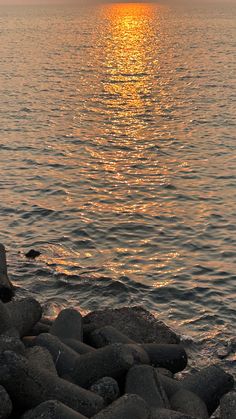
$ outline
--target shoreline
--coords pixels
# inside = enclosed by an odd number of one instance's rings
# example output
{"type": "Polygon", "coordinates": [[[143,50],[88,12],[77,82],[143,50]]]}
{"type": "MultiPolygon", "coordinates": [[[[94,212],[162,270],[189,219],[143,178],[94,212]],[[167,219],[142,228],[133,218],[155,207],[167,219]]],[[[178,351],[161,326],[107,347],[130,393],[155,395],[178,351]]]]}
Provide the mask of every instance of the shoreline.
{"type": "Polygon", "coordinates": [[[206,419],[212,416],[220,404],[220,419],[234,419],[236,399],[233,377],[218,366],[212,365],[193,373],[186,373],[182,379],[178,380],[178,374],[186,369],[188,362],[188,356],[179,336],[164,323],[140,306],[98,310],[82,316],[79,311],[72,308],[63,309],[53,321],[43,318],[43,309],[39,302],[33,298],[13,299],[13,288],[8,278],[5,249],[1,244],[0,249],[0,295],[2,300],[0,304],[0,414],[2,418],[23,419],[39,418],[50,419],[80,419],[84,418],[105,419],[206,419]]]}

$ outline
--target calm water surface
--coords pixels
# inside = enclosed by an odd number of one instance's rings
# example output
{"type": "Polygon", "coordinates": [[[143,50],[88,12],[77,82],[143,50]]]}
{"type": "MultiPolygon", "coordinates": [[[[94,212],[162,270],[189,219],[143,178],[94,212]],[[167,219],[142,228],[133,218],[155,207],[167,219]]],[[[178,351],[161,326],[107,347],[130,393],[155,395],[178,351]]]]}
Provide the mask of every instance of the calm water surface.
{"type": "MultiPolygon", "coordinates": [[[[109,4],[77,9],[32,7],[0,8],[0,195],[0,240],[7,245],[11,276],[21,295],[32,295],[46,303],[52,315],[62,306],[69,304],[88,310],[110,306],[142,304],[160,314],[162,319],[202,345],[202,359],[213,358],[218,345],[234,340],[236,316],[235,290],[236,266],[236,99],[235,91],[236,4],[197,5],[187,9],[144,3],[140,4],[109,4]],[[30,262],[24,258],[24,252],[33,247],[43,251],[39,260],[30,262]]],[[[231,354],[226,363],[230,368],[236,363],[236,357],[231,354]]]]}

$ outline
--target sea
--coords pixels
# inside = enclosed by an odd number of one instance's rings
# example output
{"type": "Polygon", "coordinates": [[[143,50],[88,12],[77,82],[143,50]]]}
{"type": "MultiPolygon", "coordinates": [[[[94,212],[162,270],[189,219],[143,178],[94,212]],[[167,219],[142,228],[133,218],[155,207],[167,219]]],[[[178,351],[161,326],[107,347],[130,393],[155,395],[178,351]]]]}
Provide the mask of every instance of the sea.
{"type": "Polygon", "coordinates": [[[192,370],[213,363],[218,363],[235,374],[236,362],[236,97],[236,2],[218,1],[181,2],[169,3],[86,3],[74,5],[0,5],[0,241],[6,245],[9,275],[20,297],[33,296],[44,304],[45,315],[54,318],[63,307],[73,306],[84,313],[97,309],[142,305],[180,334],[189,350],[192,370]],[[24,253],[33,248],[42,253],[38,259],[27,259],[24,253]]]}

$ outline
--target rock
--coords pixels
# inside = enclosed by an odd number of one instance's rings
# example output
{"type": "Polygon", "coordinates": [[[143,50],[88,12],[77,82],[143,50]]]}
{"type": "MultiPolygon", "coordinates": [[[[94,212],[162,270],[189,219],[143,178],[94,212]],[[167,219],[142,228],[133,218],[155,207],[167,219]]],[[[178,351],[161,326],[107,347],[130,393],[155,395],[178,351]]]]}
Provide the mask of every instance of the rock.
{"type": "Polygon", "coordinates": [[[111,344],[118,343],[127,344],[131,344],[136,343],[125,335],[112,326],[105,326],[103,327],[95,330],[90,334],[89,339],[90,344],[96,348],[104,347],[105,346],[111,344]]]}
{"type": "Polygon", "coordinates": [[[35,408],[25,413],[21,418],[22,419],[86,419],[86,417],[75,411],[70,408],[62,403],[56,400],[51,400],[42,403],[35,408]]]}
{"type": "Polygon", "coordinates": [[[12,411],[12,403],[10,398],[4,387],[0,386],[0,419],[5,419],[9,417],[12,411]]]}
{"type": "Polygon", "coordinates": [[[220,418],[223,419],[236,419],[236,391],[231,391],[222,398],[220,402],[220,418]]]}
{"type": "Polygon", "coordinates": [[[34,346],[38,346],[46,348],[50,353],[53,359],[58,375],[62,377],[65,376],[70,376],[73,372],[75,367],[75,363],[79,355],[69,347],[64,344],[59,338],[50,334],[41,334],[35,338],[32,344],[34,346]]]}
{"type": "Polygon", "coordinates": [[[0,382],[5,388],[11,397],[20,409],[31,409],[48,400],[57,400],[63,403],[67,406],[85,416],[90,417],[94,415],[103,408],[104,403],[101,397],[91,392],[64,380],[52,373],[29,363],[27,359],[11,351],[7,351],[0,354],[0,382]]]}
{"type": "MultiPolygon", "coordinates": [[[[92,325],[91,328],[98,329],[107,325],[112,326],[132,340],[139,343],[155,343],[164,344],[179,343],[180,339],[172,330],[161,321],[157,319],[150,313],[141,307],[124,307],[119,309],[108,309],[95,311],[84,317],[84,323],[92,325]]],[[[84,326],[84,332],[86,329],[84,326]]]]}
{"type": "Polygon", "coordinates": [[[171,407],[174,411],[178,411],[187,415],[189,415],[195,417],[199,419],[205,419],[209,418],[207,408],[205,404],[196,394],[191,392],[184,389],[178,391],[174,394],[170,400],[170,403],[171,407]]]}
{"type": "Polygon", "coordinates": [[[209,416],[215,411],[218,406],[223,395],[230,391],[234,385],[234,380],[232,376],[228,374],[218,366],[212,365],[214,366],[207,367],[198,372],[187,377],[181,381],[181,385],[186,389],[192,392],[197,394],[206,404],[208,410],[209,416]]]}
{"type": "Polygon", "coordinates": [[[35,347],[29,348],[27,349],[25,355],[29,362],[29,364],[35,366],[39,368],[43,368],[48,371],[56,375],[57,375],[57,371],[52,358],[51,354],[46,348],[38,346],[33,346],[35,347]]]}
{"type": "Polygon", "coordinates": [[[103,378],[99,380],[90,387],[90,391],[91,391],[103,397],[105,404],[107,405],[113,402],[118,398],[120,393],[118,384],[116,380],[110,377],[103,377],[103,378]]]}
{"type": "Polygon", "coordinates": [[[143,399],[136,395],[132,394],[127,394],[121,397],[106,408],[94,416],[93,419],[149,419],[150,415],[150,411],[147,405],[143,399]]]}
{"type": "Polygon", "coordinates": [[[77,358],[74,368],[72,376],[73,381],[77,384],[83,387],[87,388],[103,377],[109,376],[116,379],[120,377],[125,374],[134,363],[134,359],[131,350],[120,344],[113,344],[89,353],[82,355],[77,358]]]}
{"type": "Polygon", "coordinates": [[[6,255],[6,251],[4,245],[0,243],[0,299],[4,302],[8,302],[12,299],[14,295],[14,291],[13,286],[9,279],[7,271],[6,255]]]}
{"type": "Polygon", "coordinates": [[[28,258],[34,259],[40,256],[41,254],[42,253],[34,249],[32,249],[26,253],[25,256],[28,258]]]}
{"type": "Polygon", "coordinates": [[[7,332],[7,331],[13,327],[9,312],[7,308],[7,304],[2,303],[2,301],[0,301],[0,320],[1,318],[0,325],[0,334],[7,332]]]}
{"type": "Polygon", "coordinates": [[[173,373],[176,373],[180,371],[184,370],[187,365],[187,355],[184,349],[181,345],[171,344],[166,345],[150,344],[143,344],[142,347],[148,355],[150,360],[150,364],[155,367],[159,367],[167,369],[173,373]]]}
{"type": "Polygon", "coordinates": [[[61,311],[56,319],[52,325],[50,331],[50,333],[60,338],[65,339],[73,339],[82,341],[83,337],[82,321],[82,317],[80,313],[73,309],[69,308],[61,311]]]}
{"type": "Polygon", "coordinates": [[[136,365],[131,368],[128,372],[126,377],[125,392],[131,394],[135,394],[143,398],[149,407],[154,408],[166,408],[170,407],[166,394],[159,380],[158,379],[157,374],[154,368],[148,365],[136,365]]]}
{"type": "Polygon", "coordinates": [[[34,326],[40,319],[42,315],[42,310],[41,306],[38,301],[32,298],[26,298],[17,301],[13,301],[7,304],[6,305],[10,318],[12,326],[18,330],[20,337],[28,335],[34,326]]]}

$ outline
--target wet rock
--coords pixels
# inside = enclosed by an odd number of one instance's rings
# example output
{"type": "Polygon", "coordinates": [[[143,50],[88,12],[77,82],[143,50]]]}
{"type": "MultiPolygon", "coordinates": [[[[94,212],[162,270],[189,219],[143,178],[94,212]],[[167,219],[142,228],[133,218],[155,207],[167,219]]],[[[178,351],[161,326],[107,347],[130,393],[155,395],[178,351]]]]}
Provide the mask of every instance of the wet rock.
{"type": "Polygon", "coordinates": [[[92,416],[102,409],[104,403],[102,398],[94,393],[68,382],[45,370],[29,363],[27,359],[10,351],[7,351],[0,354],[0,382],[5,388],[14,402],[22,409],[31,409],[48,400],[57,400],[74,410],[88,417],[92,416]]]}
{"type": "Polygon", "coordinates": [[[122,333],[112,326],[105,326],[103,327],[95,330],[90,334],[89,338],[90,344],[96,348],[98,348],[103,347],[107,345],[117,343],[128,344],[137,343],[122,333]]]}
{"type": "Polygon", "coordinates": [[[4,387],[3,388],[0,384],[0,419],[5,419],[9,417],[12,411],[12,403],[10,398],[4,387]]]}
{"type": "Polygon", "coordinates": [[[6,305],[10,318],[12,326],[18,330],[20,337],[28,335],[34,326],[40,319],[42,315],[42,310],[41,306],[38,301],[32,298],[26,298],[21,300],[11,302],[6,305]]]}
{"type": "Polygon", "coordinates": [[[34,259],[40,256],[41,254],[41,252],[34,249],[32,249],[26,253],[25,256],[28,258],[34,259]]]}
{"type": "Polygon", "coordinates": [[[51,400],[40,404],[36,408],[29,411],[24,414],[21,418],[22,419],[86,419],[86,417],[75,411],[70,408],[62,403],[56,400],[51,400]]]}
{"type": "Polygon", "coordinates": [[[205,419],[209,418],[207,408],[205,404],[196,394],[191,392],[184,389],[178,391],[174,394],[170,400],[170,403],[171,407],[174,411],[178,411],[187,415],[189,415],[195,417],[199,419],[205,419]]]}
{"type": "Polygon", "coordinates": [[[95,311],[84,317],[84,323],[92,325],[91,328],[98,329],[107,325],[112,326],[132,340],[139,343],[153,343],[166,344],[179,343],[180,337],[161,321],[157,319],[150,313],[141,307],[124,307],[119,309],[108,309],[95,311]]]}
{"type": "Polygon", "coordinates": [[[220,418],[223,419],[236,419],[236,391],[231,391],[233,392],[230,392],[223,397],[220,402],[220,418]]]}
{"type": "Polygon", "coordinates": [[[50,333],[60,338],[65,339],[73,339],[82,341],[83,337],[82,321],[82,317],[80,313],[77,311],[73,309],[69,308],[70,309],[65,309],[61,311],[56,319],[52,325],[50,331],[50,333]]]}
{"type": "Polygon", "coordinates": [[[213,365],[209,367],[205,368],[198,372],[194,374],[190,375],[181,381],[181,385],[186,389],[192,392],[197,394],[206,404],[208,410],[209,416],[215,411],[218,406],[223,395],[232,390],[234,384],[234,380],[232,376],[228,374],[218,366],[213,365]]]}
{"type": "Polygon", "coordinates": [[[181,345],[172,344],[167,345],[149,344],[143,344],[142,346],[148,355],[150,360],[151,365],[167,369],[173,373],[176,373],[180,371],[184,370],[187,365],[187,355],[184,349],[181,345]]]}
{"type": "Polygon", "coordinates": [[[103,377],[103,378],[99,380],[90,387],[90,391],[91,391],[103,397],[105,404],[107,405],[113,402],[118,398],[120,393],[118,384],[116,380],[110,377],[103,377]]]}
{"type": "Polygon", "coordinates": [[[7,271],[6,252],[5,248],[3,244],[0,244],[0,299],[4,302],[8,302],[13,298],[14,294],[14,289],[12,284],[9,279],[7,271]]]}
{"type": "Polygon", "coordinates": [[[79,385],[83,387],[88,388],[102,377],[109,376],[115,378],[119,378],[126,373],[129,369],[134,363],[134,359],[131,351],[123,345],[119,344],[113,344],[96,350],[96,351],[85,354],[77,358],[74,368],[72,376],[73,381],[79,385]]]}
{"type": "Polygon", "coordinates": [[[166,408],[170,407],[167,396],[157,376],[156,370],[152,367],[148,365],[136,365],[131,368],[127,374],[126,379],[125,392],[131,394],[135,394],[143,398],[146,402],[149,407],[156,408],[166,408]]]}
{"type": "Polygon", "coordinates": [[[147,405],[143,399],[136,395],[132,394],[127,394],[122,397],[94,416],[93,419],[149,419],[150,415],[150,411],[147,405]]]}

